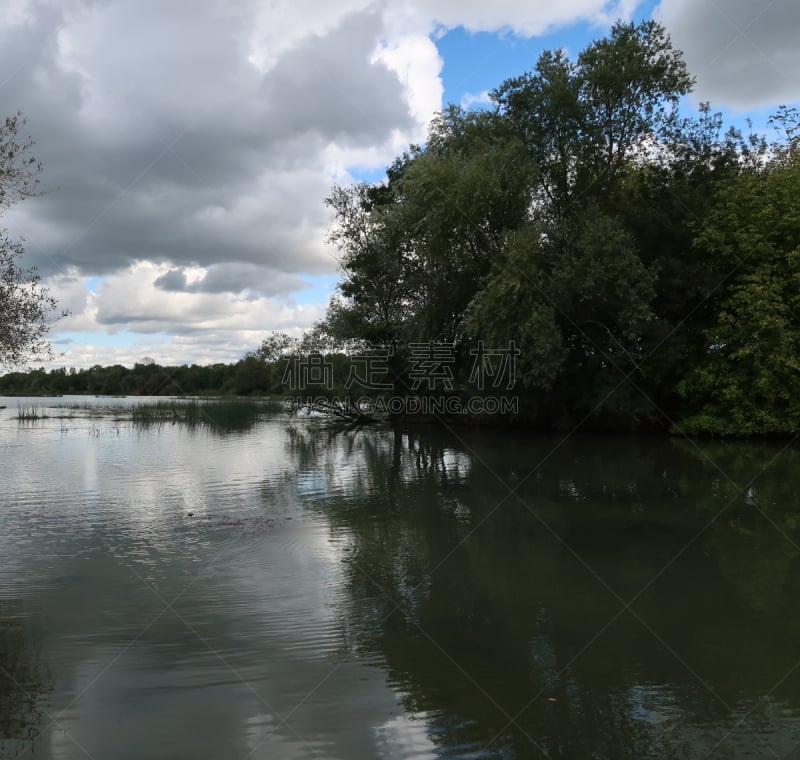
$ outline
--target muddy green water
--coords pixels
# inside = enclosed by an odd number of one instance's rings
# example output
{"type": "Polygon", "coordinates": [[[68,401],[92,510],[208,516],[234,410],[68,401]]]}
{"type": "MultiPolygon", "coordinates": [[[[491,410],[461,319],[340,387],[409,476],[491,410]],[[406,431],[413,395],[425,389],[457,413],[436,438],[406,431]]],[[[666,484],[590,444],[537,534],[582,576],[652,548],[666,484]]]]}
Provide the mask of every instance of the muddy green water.
{"type": "Polygon", "coordinates": [[[513,435],[499,431],[413,429],[344,431],[318,419],[264,418],[244,433],[171,425],[139,428],[104,417],[17,423],[14,398],[0,403],[0,555],[0,758],[58,759],[391,758],[799,758],[800,741],[800,453],[784,443],[701,443],[659,438],[513,435]]]}

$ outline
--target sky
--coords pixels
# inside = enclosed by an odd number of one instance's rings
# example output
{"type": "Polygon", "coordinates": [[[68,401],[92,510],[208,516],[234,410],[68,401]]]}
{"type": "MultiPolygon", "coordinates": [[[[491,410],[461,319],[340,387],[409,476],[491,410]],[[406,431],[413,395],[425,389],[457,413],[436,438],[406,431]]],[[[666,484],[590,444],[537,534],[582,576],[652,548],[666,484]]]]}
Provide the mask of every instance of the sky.
{"type": "Polygon", "coordinates": [[[321,317],[337,281],[337,251],[325,241],[331,214],[323,202],[333,184],[380,180],[385,167],[410,143],[424,142],[429,119],[449,101],[473,108],[487,107],[487,93],[507,78],[531,69],[542,50],[563,47],[573,56],[594,39],[605,36],[614,20],[655,18],[666,26],[697,82],[687,108],[707,100],[733,124],[750,117],[759,129],[778,105],[800,102],[800,4],[795,0],[479,0],[9,0],[0,2],[0,117],[23,111],[42,169],[39,196],[14,206],[0,220],[13,236],[26,238],[24,264],[36,266],[67,316],[54,323],[51,336],[58,357],[45,366],[131,365],[147,357],[163,364],[231,362],[257,347],[270,330],[299,335],[321,317]]]}

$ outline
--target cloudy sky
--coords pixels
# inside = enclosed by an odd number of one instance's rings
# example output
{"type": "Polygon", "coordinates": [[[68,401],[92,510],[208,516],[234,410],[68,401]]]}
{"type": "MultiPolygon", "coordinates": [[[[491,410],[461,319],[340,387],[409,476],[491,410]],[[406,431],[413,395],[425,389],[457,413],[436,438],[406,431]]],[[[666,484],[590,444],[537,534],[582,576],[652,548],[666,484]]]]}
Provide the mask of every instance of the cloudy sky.
{"type": "Polygon", "coordinates": [[[532,66],[542,48],[564,47],[574,54],[618,19],[655,17],[665,24],[698,80],[694,100],[708,100],[734,121],[751,115],[759,127],[777,104],[800,102],[800,4],[795,0],[612,0],[336,0],[2,0],[0,7],[0,116],[23,110],[42,165],[42,195],[7,211],[1,224],[26,240],[26,264],[37,266],[69,316],[56,324],[53,337],[61,356],[55,365],[132,364],[147,356],[164,363],[232,361],[257,345],[270,329],[299,334],[322,315],[336,279],[336,254],[324,241],[329,215],[322,202],[333,184],[381,177],[381,170],[409,143],[423,140],[429,118],[448,101],[481,108],[488,89],[532,66]]]}

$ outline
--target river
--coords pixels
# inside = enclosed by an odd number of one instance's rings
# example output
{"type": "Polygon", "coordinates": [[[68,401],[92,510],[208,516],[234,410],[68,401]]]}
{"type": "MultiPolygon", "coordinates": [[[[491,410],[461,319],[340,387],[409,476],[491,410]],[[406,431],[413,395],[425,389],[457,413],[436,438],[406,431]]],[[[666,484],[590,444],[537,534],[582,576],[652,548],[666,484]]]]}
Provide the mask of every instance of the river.
{"type": "Polygon", "coordinates": [[[33,399],[42,418],[20,423],[14,398],[0,401],[0,611],[0,757],[62,760],[113,758],[570,758],[797,758],[800,744],[800,452],[786,442],[700,442],[667,437],[544,436],[495,430],[375,427],[349,431],[324,419],[271,414],[238,432],[172,423],[139,426],[108,415],[58,409],[65,399],[33,399]]]}

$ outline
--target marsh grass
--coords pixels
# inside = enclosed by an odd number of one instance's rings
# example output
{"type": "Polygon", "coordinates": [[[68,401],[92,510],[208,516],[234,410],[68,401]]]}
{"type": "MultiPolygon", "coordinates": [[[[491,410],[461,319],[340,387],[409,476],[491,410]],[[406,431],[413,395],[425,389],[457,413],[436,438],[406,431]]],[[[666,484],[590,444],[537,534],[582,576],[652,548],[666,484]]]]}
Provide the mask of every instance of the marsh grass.
{"type": "Polygon", "coordinates": [[[223,399],[219,400],[187,401],[175,400],[161,401],[138,405],[122,411],[124,415],[119,419],[124,420],[127,416],[136,425],[148,425],[170,423],[181,423],[191,427],[206,427],[223,432],[249,429],[261,416],[283,410],[280,402],[268,399],[264,400],[236,399],[223,399]]]}
{"type": "Polygon", "coordinates": [[[99,418],[108,416],[111,410],[86,404],[69,404],[49,405],[27,404],[18,406],[16,417],[19,422],[34,422],[53,419],[60,420],[69,420],[85,418],[99,418]]]}
{"type": "Polygon", "coordinates": [[[40,420],[47,419],[48,415],[44,412],[42,407],[31,404],[27,405],[18,406],[17,411],[17,419],[22,422],[34,422],[40,420]]]}
{"type": "Polygon", "coordinates": [[[92,419],[111,418],[117,426],[126,422],[141,427],[166,424],[183,424],[190,427],[205,427],[221,432],[249,429],[262,416],[283,411],[281,400],[273,399],[166,399],[135,404],[123,404],[101,405],[77,402],[58,406],[53,414],[46,413],[44,406],[26,405],[18,407],[17,419],[22,422],[33,422],[46,419],[66,419],[85,418],[92,419]]]}

